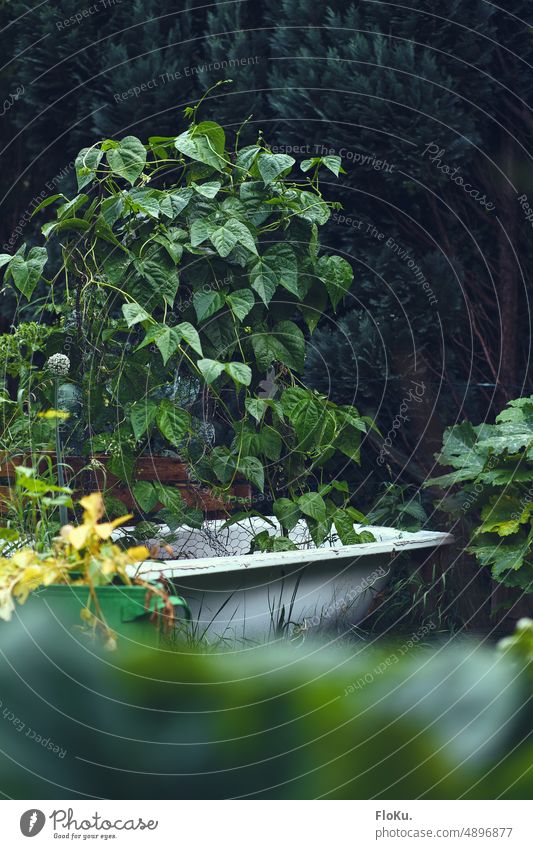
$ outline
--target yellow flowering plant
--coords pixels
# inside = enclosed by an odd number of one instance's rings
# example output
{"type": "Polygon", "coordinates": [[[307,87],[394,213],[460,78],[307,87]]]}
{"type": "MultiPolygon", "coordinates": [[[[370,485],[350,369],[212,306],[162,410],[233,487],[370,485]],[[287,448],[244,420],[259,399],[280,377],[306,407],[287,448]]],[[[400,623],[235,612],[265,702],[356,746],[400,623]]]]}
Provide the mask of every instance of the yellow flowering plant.
{"type": "Polygon", "coordinates": [[[101,493],[93,493],[81,499],[79,503],[83,510],[83,522],[79,525],[66,525],[61,528],[60,535],[54,539],[49,552],[39,552],[29,547],[18,550],[13,556],[0,558],[0,620],[11,621],[16,603],[24,604],[30,593],[40,588],[58,584],[77,586],[87,586],[89,594],[87,606],[81,610],[81,617],[87,625],[103,634],[108,648],[115,648],[117,635],[106,625],[98,599],[97,588],[115,583],[145,587],[147,592],[145,605],[156,621],[160,616],[166,627],[172,626],[174,618],[174,606],[181,606],[188,612],[187,604],[179,597],[169,594],[163,585],[146,582],[138,577],[131,577],[127,568],[149,558],[149,550],[142,545],[123,549],[111,539],[116,528],[128,521],[133,516],[127,515],[111,521],[102,521],[104,514],[104,503],[101,493]]]}

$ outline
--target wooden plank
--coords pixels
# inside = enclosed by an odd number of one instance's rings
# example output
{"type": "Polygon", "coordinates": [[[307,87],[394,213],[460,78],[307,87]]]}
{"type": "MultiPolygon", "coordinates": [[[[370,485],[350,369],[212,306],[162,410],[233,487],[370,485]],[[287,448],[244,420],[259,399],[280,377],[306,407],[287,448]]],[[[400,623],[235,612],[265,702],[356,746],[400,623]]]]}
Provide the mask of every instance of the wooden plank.
{"type": "MultiPolygon", "coordinates": [[[[230,498],[226,502],[222,499],[214,496],[208,489],[198,489],[186,484],[175,484],[185,502],[190,506],[200,509],[210,518],[220,518],[227,517],[233,510],[242,509],[249,505],[251,497],[251,487],[247,484],[238,484],[231,488],[230,498]]],[[[138,509],[131,491],[123,485],[106,488],[106,494],[120,499],[125,504],[126,509],[138,516],[138,509]]],[[[7,499],[11,497],[12,489],[8,486],[0,486],[0,498],[7,499]]],[[[6,512],[5,504],[0,503],[0,514],[6,512]]],[[[159,503],[153,510],[162,509],[163,505],[159,503]]],[[[103,489],[95,482],[94,490],[103,489]]],[[[82,493],[76,492],[75,498],[81,497],[82,493]]]]}
{"type": "MultiPolygon", "coordinates": [[[[137,458],[135,469],[136,478],[140,480],[157,481],[167,485],[176,485],[186,503],[201,510],[210,518],[228,516],[232,510],[242,509],[249,505],[251,497],[251,486],[244,482],[237,482],[231,489],[230,498],[226,501],[213,495],[208,489],[192,484],[189,479],[186,465],[178,459],[153,456],[137,458]]],[[[100,490],[119,499],[124,502],[128,510],[137,513],[137,506],[130,490],[114,475],[105,470],[110,460],[109,456],[100,454],[91,458],[100,462],[104,468],[87,469],[90,458],[71,456],[65,458],[65,467],[67,482],[72,481],[76,499],[80,497],[82,492],[100,490]],[[74,479],[81,474],[81,480],[74,479]]],[[[16,467],[27,462],[27,455],[14,456],[7,462],[5,453],[0,459],[0,477],[10,481],[14,481],[16,467]]],[[[11,492],[8,486],[0,486],[0,496],[9,497],[11,492]]],[[[41,457],[49,457],[55,462],[55,453],[47,452],[41,457]]],[[[162,505],[158,505],[155,509],[161,509],[162,505]]]]}
{"type": "MultiPolygon", "coordinates": [[[[158,480],[162,482],[188,482],[187,466],[180,459],[149,456],[137,458],[136,467],[137,477],[142,480],[158,480]]],[[[82,469],[86,469],[92,458],[106,467],[111,459],[108,455],[95,455],[91,458],[86,458],[79,456],[66,456],[65,463],[67,473],[71,470],[73,474],[79,474],[82,469]]],[[[0,477],[4,477],[14,480],[16,467],[27,461],[27,455],[13,458],[6,463],[5,456],[0,458],[0,477]]],[[[40,455],[50,457],[55,463],[55,454],[49,453],[40,455]]],[[[108,473],[108,481],[117,481],[115,477],[108,473]]],[[[43,469],[46,461],[42,460],[43,469]]]]}

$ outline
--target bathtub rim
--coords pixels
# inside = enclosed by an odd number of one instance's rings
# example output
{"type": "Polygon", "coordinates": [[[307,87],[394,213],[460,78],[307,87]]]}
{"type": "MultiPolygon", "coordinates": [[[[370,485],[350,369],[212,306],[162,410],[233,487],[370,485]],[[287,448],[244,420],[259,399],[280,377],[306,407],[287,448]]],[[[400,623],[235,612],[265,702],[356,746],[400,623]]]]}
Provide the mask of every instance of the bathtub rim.
{"type": "Polygon", "coordinates": [[[315,563],[331,560],[350,560],[354,562],[362,558],[376,555],[391,554],[428,548],[437,548],[450,545],[454,542],[454,537],[451,533],[426,531],[406,532],[383,526],[366,526],[366,530],[378,532],[395,532],[397,536],[373,542],[289,551],[217,556],[186,559],[146,560],[135,567],[135,575],[146,577],[147,573],[167,576],[173,579],[191,577],[192,573],[204,575],[272,568],[295,567],[306,564],[311,566],[315,563]]]}

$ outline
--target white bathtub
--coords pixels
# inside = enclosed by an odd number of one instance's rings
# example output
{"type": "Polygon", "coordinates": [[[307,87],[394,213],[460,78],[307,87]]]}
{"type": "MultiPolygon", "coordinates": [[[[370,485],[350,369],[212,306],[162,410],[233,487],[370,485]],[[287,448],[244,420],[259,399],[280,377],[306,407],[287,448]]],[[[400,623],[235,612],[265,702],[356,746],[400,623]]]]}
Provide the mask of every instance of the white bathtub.
{"type": "Polygon", "coordinates": [[[179,559],[144,562],[136,573],[153,580],[162,574],[173,581],[178,593],[188,601],[193,616],[189,627],[194,638],[226,642],[230,645],[242,641],[265,642],[282,636],[330,630],[345,632],[360,622],[367,612],[374,594],[384,587],[394,565],[394,556],[400,552],[436,548],[453,542],[451,534],[424,531],[409,533],[385,527],[366,527],[375,537],[375,542],[343,546],[335,534],[317,549],[309,539],[305,523],[300,521],[289,537],[300,547],[297,551],[249,554],[251,538],[260,531],[279,532],[277,520],[271,519],[275,527],[256,517],[222,530],[223,521],[208,521],[201,530],[179,529],[177,543],[182,552],[179,559]]]}

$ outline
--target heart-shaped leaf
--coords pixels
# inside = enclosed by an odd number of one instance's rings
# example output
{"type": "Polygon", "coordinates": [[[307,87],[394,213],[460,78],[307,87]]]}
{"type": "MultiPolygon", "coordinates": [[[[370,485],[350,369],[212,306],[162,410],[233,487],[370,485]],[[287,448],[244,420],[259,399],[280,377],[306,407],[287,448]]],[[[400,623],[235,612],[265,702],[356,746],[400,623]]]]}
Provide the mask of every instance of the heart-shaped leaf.
{"type": "Polygon", "coordinates": [[[127,136],[120,142],[118,146],[107,151],[106,157],[109,166],[114,173],[132,184],[136,181],[143,171],[146,163],[146,149],[140,140],[133,136],[127,136]]]}

